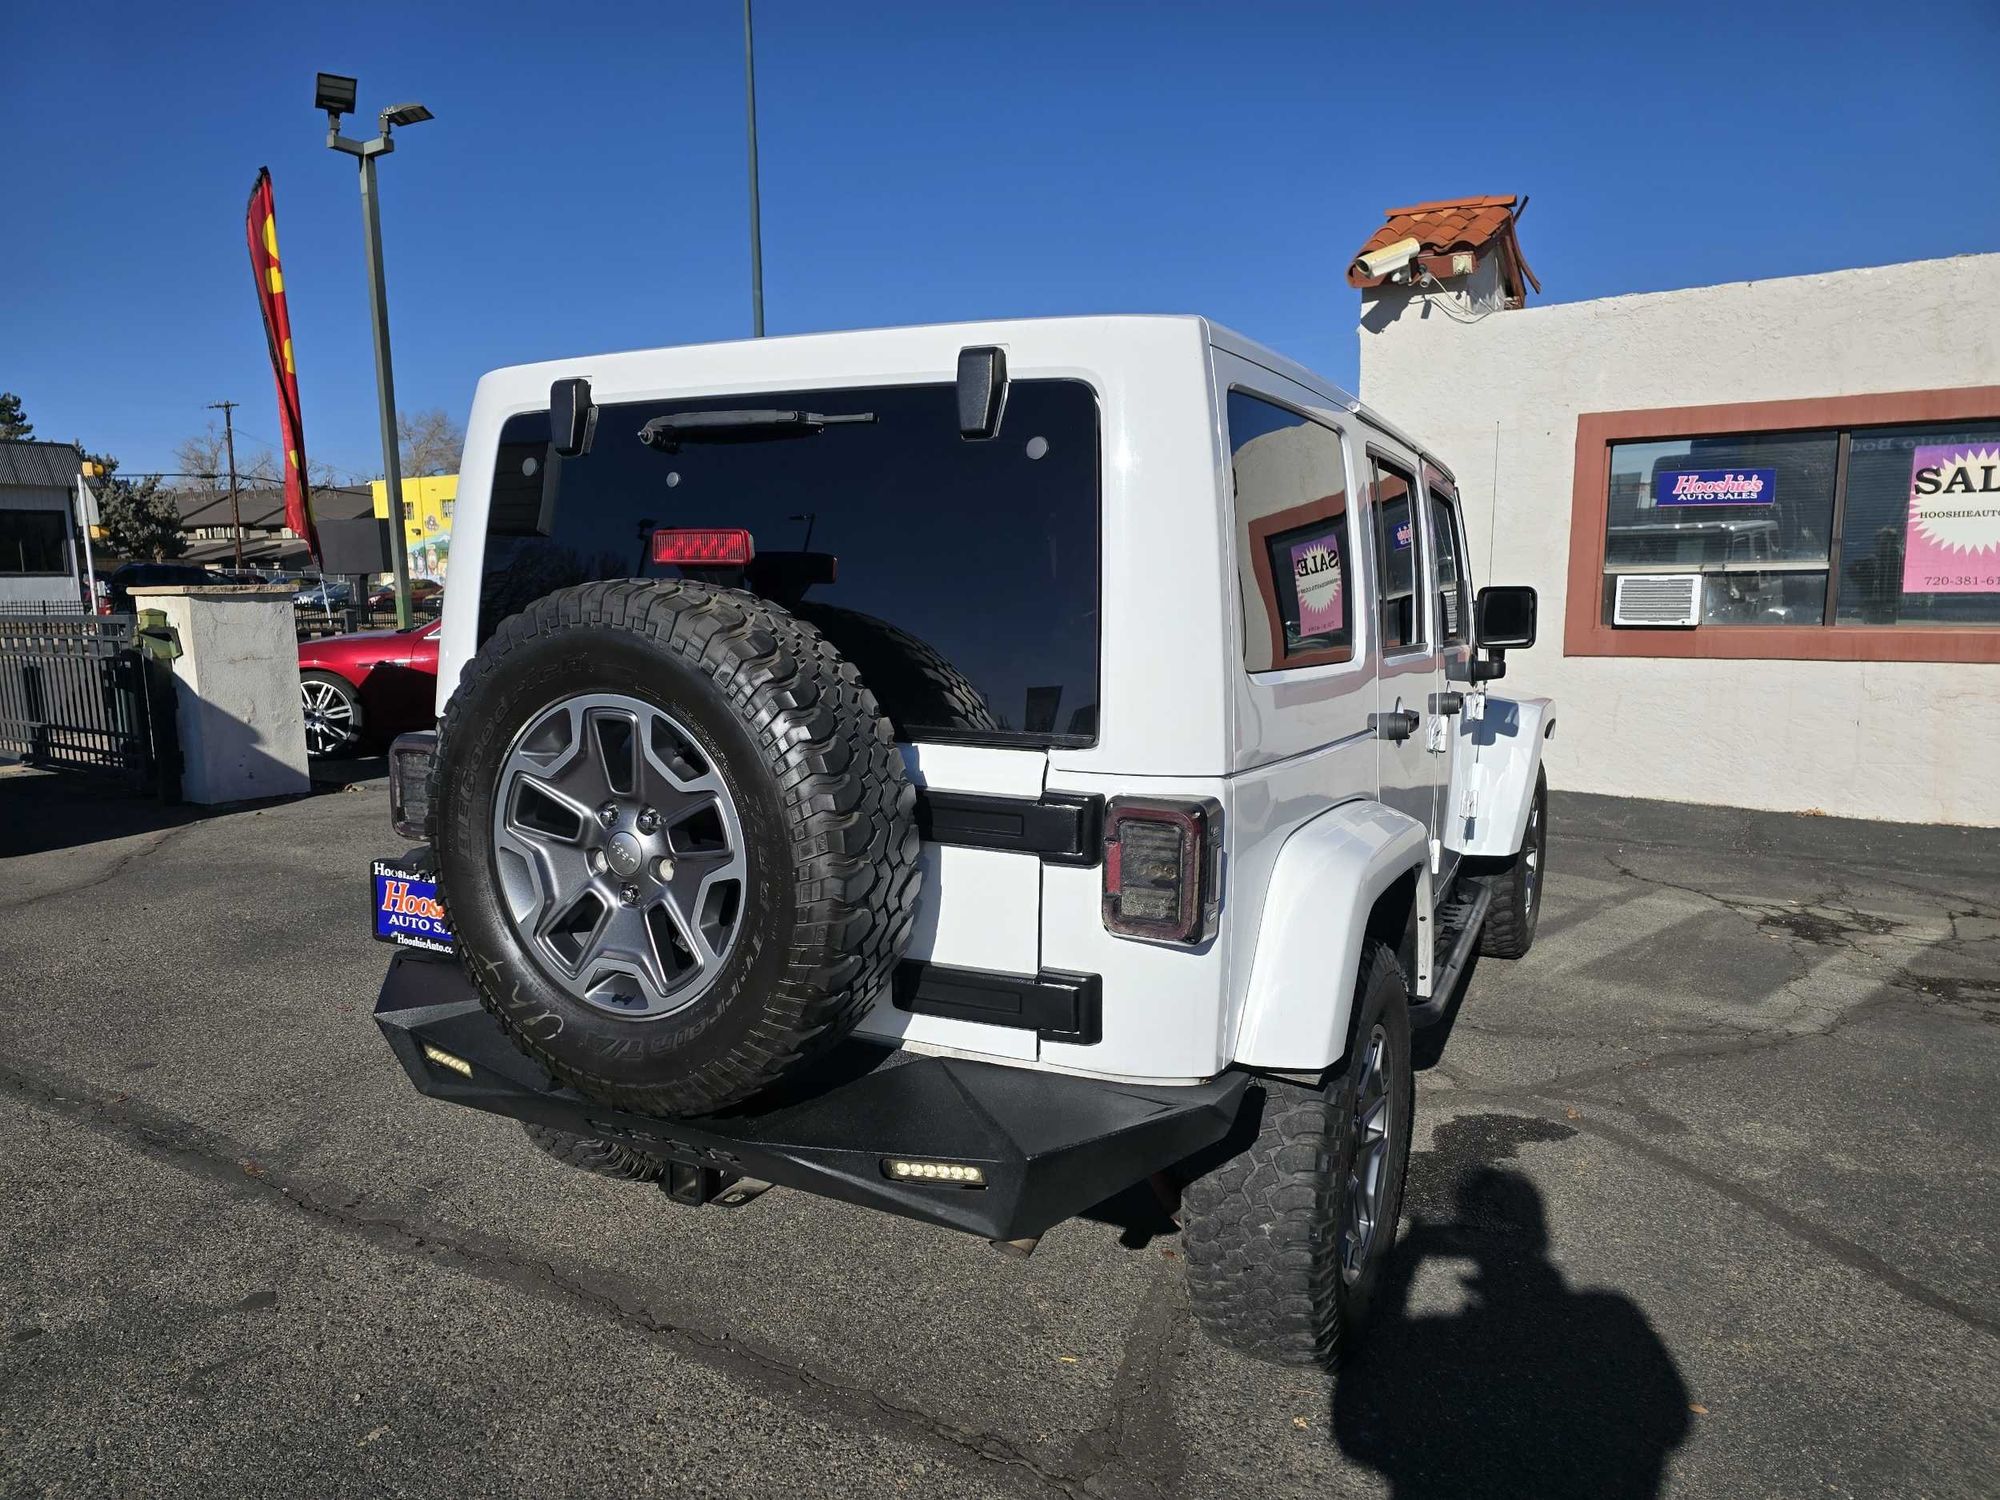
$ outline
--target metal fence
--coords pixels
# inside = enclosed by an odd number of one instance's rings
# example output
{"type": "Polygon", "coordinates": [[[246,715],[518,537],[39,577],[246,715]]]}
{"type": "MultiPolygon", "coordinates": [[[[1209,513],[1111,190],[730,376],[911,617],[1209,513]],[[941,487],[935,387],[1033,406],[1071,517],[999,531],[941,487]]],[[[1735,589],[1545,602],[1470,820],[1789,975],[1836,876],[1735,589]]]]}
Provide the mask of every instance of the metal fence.
{"type": "Polygon", "coordinates": [[[171,673],[164,662],[149,661],[139,646],[135,615],[0,614],[0,751],[37,766],[122,774],[137,786],[151,786],[169,794],[178,774],[171,673]]]}

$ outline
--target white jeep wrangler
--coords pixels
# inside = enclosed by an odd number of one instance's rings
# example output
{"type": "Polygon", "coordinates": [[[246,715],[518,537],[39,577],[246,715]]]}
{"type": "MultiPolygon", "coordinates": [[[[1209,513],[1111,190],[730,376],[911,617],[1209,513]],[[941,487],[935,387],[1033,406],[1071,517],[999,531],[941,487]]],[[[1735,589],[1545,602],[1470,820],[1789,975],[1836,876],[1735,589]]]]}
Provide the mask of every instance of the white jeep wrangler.
{"type": "Polygon", "coordinates": [[[1364,1313],[1396,1226],[1411,1135],[1413,1044],[1434,1048],[1473,950],[1517,958],[1534,937],[1552,706],[1485,691],[1535,631],[1531,589],[1471,590],[1452,476],[1414,441],[1311,373],[1198,317],[1102,317],[869,331],[640,352],[504,369],[481,380],[469,424],[442,635],[439,733],[399,740],[391,757],[396,825],[425,847],[375,866],[376,933],[399,944],[376,1018],[424,1091],[521,1119],[538,1142],[577,1165],[658,1182],[676,1199],[737,1205],[776,1182],[956,1227],[1026,1251],[1049,1226],[1146,1180],[1178,1202],[1196,1311],[1233,1346],[1285,1362],[1323,1361],[1364,1313]]]}

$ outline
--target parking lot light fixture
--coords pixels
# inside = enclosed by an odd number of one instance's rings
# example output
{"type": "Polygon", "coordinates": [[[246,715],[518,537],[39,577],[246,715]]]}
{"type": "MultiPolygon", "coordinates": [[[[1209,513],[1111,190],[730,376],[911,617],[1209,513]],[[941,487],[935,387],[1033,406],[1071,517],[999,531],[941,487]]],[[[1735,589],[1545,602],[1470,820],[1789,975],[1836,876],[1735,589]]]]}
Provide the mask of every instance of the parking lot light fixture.
{"type": "Polygon", "coordinates": [[[316,107],[327,113],[337,122],[339,116],[354,112],[357,96],[357,79],[348,76],[321,72],[316,76],[316,107]]]}
{"type": "Polygon", "coordinates": [[[406,535],[400,534],[402,497],[399,448],[382,253],[375,159],[394,151],[393,128],[424,122],[435,117],[422,103],[408,102],[385,108],[379,115],[380,135],[364,142],[340,135],[340,118],[356,109],[357,80],[341,75],[322,73],[317,77],[316,106],[327,113],[329,148],[358,158],[378,391],[386,507],[392,528],[398,532],[391,554],[397,627],[406,629],[412,622],[406,535]]]}

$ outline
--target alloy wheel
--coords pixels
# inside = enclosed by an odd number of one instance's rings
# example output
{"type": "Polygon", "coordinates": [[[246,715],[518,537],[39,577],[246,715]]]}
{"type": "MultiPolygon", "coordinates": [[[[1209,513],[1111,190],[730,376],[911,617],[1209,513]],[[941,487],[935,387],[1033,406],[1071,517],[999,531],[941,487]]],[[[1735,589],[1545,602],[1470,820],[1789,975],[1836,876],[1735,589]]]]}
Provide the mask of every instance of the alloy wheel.
{"type": "Polygon", "coordinates": [[[609,1014],[640,1019],[670,1013],[696,1001],[713,983],[735,945],[748,874],[743,828],[733,797],[711,759],[677,718],[628,694],[602,693],[568,697],[537,714],[518,734],[501,768],[492,826],[496,867],[505,907],[518,936],[566,992],[609,1014]]]}
{"type": "Polygon", "coordinates": [[[308,679],[300,684],[309,755],[320,757],[333,755],[352,743],[357,736],[353,701],[331,683],[308,679]]]}
{"type": "Polygon", "coordinates": [[[1360,1278],[1384,1229],[1382,1220],[1389,1195],[1390,1160],[1395,1108],[1392,1090],[1392,1043],[1384,1026],[1377,1022],[1367,1040],[1361,1074],[1354,1088],[1351,1125],[1352,1152],[1344,1187],[1338,1252],[1343,1280],[1350,1286],[1360,1278]]]}

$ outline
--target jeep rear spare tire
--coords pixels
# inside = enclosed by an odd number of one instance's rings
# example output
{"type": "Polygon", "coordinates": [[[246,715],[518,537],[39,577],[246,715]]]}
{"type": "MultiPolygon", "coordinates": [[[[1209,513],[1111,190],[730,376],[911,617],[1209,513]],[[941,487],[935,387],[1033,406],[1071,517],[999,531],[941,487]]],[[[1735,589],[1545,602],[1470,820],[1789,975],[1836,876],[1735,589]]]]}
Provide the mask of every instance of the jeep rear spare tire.
{"type": "Polygon", "coordinates": [[[468,665],[443,717],[433,791],[441,886],[467,970],[482,999],[520,1046],[563,1082],[601,1101],[657,1114],[703,1113],[749,1097],[846,1032],[882,991],[908,937],[919,882],[914,800],[890,726],[856,670],[813,628],[752,595],[692,582],[612,582],[560,590],[504,622],[468,665]]]}

